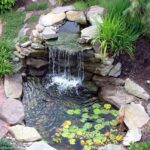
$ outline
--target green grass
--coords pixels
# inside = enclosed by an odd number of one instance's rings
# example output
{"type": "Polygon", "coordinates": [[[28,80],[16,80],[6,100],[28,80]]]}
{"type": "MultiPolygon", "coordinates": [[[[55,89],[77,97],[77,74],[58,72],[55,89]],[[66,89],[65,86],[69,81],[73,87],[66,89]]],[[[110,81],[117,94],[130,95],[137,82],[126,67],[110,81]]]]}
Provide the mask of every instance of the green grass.
{"type": "Polygon", "coordinates": [[[137,143],[131,144],[130,148],[128,149],[131,150],[150,150],[150,142],[140,142],[142,143],[137,143]]]}
{"type": "Polygon", "coordinates": [[[43,10],[47,9],[48,5],[48,3],[46,2],[42,2],[38,3],[36,2],[32,2],[34,3],[30,3],[26,8],[27,11],[42,10],[43,10]]]}
{"type": "Polygon", "coordinates": [[[4,139],[0,139],[0,150],[13,150],[13,146],[12,145],[8,140],[4,139]]]}
{"type": "Polygon", "coordinates": [[[39,18],[38,16],[31,16],[27,21],[27,23],[31,24],[36,22],[40,19],[39,18]]]}
{"type": "Polygon", "coordinates": [[[19,38],[19,43],[21,43],[21,44],[26,42],[30,39],[29,38],[28,36],[22,36],[20,37],[19,38]]]}
{"type": "Polygon", "coordinates": [[[88,4],[82,1],[78,1],[73,4],[76,9],[79,10],[83,10],[87,8],[88,8],[88,4]]]}
{"type": "Polygon", "coordinates": [[[3,31],[2,38],[5,39],[10,39],[8,40],[12,41],[17,37],[18,33],[24,22],[25,14],[24,12],[20,12],[10,11],[12,12],[8,12],[2,15],[1,17],[3,21],[4,26],[3,31]]]}

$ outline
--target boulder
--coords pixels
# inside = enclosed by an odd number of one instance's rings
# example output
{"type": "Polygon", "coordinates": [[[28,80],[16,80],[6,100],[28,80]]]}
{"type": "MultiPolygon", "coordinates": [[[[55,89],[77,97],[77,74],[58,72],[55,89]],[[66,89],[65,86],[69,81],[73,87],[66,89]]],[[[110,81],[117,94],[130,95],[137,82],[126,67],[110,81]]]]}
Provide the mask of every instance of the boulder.
{"type": "Polygon", "coordinates": [[[101,147],[98,148],[98,150],[125,150],[125,148],[121,145],[108,144],[108,145],[101,147]]]}
{"type": "Polygon", "coordinates": [[[54,13],[50,13],[46,15],[41,16],[39,20],[39,24],[40,24],[46,27],[46,26],[50,26],[60,22],[64,20],[66,16],[64,12],[56,14],[54,13]]]}
{"type": "Polygon", "coordinates": [[[147,100],[150,98],[150,95],[140,86],[130,79],[128,77],[125,81],[125,88],[127,92],[142,99],[147,100]]]}
{"type": "Polygon", "coordinates": [[[3,82],[3,81],[4,80],[0,79],[0,108],[1,106],[7,99],[5,95],[4,87],[3,82]]]}
{"type": "Polygon", "coordinates": [[[45,27],[45,28],[42,33],[42,36],[44,40],[54,39],[58,37],[58,33],[57,35],[56,30],[55,28],[51,26],[52,27],[45,27]]]}
{"type": "Polygon", "coordinates": [[[44,50],[45,48],[45,46],[39,43],[33,43],[31,44],[31,48],[32,48],[36,50],[44,50]]]}
{"type": "Polygon", "coordinates": [[[123,144],[124,146],[128,146],[132,143],[134,143],[140,141],[142,136],[141,129],[136,128],[134,129],[130,129],[127,133],[123,140],[123,144]]]}
{"type": "Polygon", "coordinates": [[[144,126],[149,120],[150,119],[143,106],[140,104],[130,103],[132,104],[128,104],[123,106],[122,105],[119,111],[119,115],[124,117],[124,121],[127,127],[130,129],[140,128],[144,126]]]}
{"type": "Polygon", "coordinates": [[[94,82],[90,81],[85,81],[84,83],[84,87],[89,90],[89,91],[93,93],[97,93],[98,89],[98,88],[95,84],[94,82]]]}
{"type": "Polygon", "coordinates": [[[9,126],[8,123],[4,122],[5,121],[0,120],[0,140],[2,138],[7,134],[9,126]]]}
{"type": "Polygon", "coordinates": [[[66,14],[68,20],[70,21],[74,21],[78,23],[86,25],[85,24],[87,23],[85,15],[83,11],[68,11],[66,14]]]}
{"type": "Polygon", "coordinates": [[[28,41],[23,43],[22,42],[21,47],[25,48],[31,45],[31,41],[28,41]]]}
{"type": "Polygon", "coordinates": [[[42,40],[42,35],[36,30],[32,30],[32,35],[34,38],[38,38],[38,39],[42,40]]]}
{"type": "Polygon", "coordinates": [[[22,125],[15,125],[17,126],[13,126],[9,128],[9,132],[14,136],[17,141],[26,142],[31,142],[36,141],[41,139],[41,136],[40,135],[35,128],[30,127],[26,127],[22,125]]]}
{"type": "Polygon", "coordinates": [[[55,14],[60,13],[64,13],[68,11],[72,11],[75,10],[74,6],[73,5],[70,5],[66,6],[59,6],[53,9],[52,12],[53,13],[57,13],[55,14]]]}
{"type": "Polygon", "coordinates": [[[84,42],[89,42],[91,40],[96,36],[97,32],[97,27],[98,26],[95,25],[87,27],[82,30],[81,31],[81,39],[84,39],[86,41],[84,42]]]}
{"type": "Polygon", "coordinates": [[[89,22],[93,25],[97,24],[96,23],[97,20],[99,23],[103,23],[101,16],[104,14],[104,8],[103,8],[99,6],[95,5],[96,6],[91,6],[88,12],[87,13],[87,18],[89,22]]]}
{"type": "Polygon", "coordinates": [[[136,98],[134,96],[127,94],[125,90],[124,91],[123,87],[119,87],[119,86],[117,87],[109,85],[107,85],[103,87],[102,88],[98,93],[99,97],[101,98],[101,97],[105,100],[116,106],[118,108],[119,108],[123,105],[130,103],[136,100],[136,98]]]}
{"type": "Polygon", "coordinates": [[[48,61],[44,60],[31,58],[27,58],[26,64],[29,66],[31,66],[38,69],[42,67],[46,66],[50,63],[48,61]]]}
{"type": "Polygon", "coordinates": [[[22,88],[23,90],[22,83],[22,76],[19,74],[14,74],[16,75],[6,76],[5,75],[4,85],[5,93],[7,97],[12,98],[20,98],[22,94],[22,88]]]}
{"type": "Polygon", "coordinates": [[[43,32],[43,31],[45,27],[43,25],[39,24],[36,25],[36,29],[39,33],[43,32]]]}
{"type": "Polygon", "coordinates": [[[31,49],[29,56],[28,54],[29,59],[31,57],[37,58],[48,59],[49,55],[48,57],[48,51],[44,50],[37,50],[31,49]]]}
{"type": "Polygon", "coordinates": [[[26,148],[26,150],[56,150],[56,149],[52,147],[45,142],[44,141],[40,141],[38,142],[34,142],[31,146],[26,148]]]}
{"type": "Polygon", "coordinates": [[[4,102],[0,108],[0,118],[6,122],[12,125],[14,124],[21,123],[23,120],[25,115],[24,112],[24,108],[21,102],[17,100],[13,99],[11,99],[9,98],[8,100],[4,102]]]}
{"type": "Polygon", "coordinates": [[[121,72],[121,66],[122,66],[120,62],[118,63],[113,67],[109,73],[109,76],[116,77],[120,76],[121,72]]]}

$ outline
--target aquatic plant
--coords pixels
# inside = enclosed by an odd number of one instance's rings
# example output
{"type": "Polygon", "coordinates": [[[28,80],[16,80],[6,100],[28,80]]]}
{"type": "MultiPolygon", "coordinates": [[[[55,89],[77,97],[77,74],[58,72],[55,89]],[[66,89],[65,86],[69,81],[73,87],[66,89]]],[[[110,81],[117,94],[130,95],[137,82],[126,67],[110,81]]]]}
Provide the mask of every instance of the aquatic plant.
{"type": "Polygon", "coordinates": [[[53,142],[59,143],[63,142],[64,139],[67,139],[69,144],[71,145],[75,145],[77,141],[80,141],[80,143],[83,147],[84,150],[93,150],[100,146],[105,144],[112,143],[116,144],[122,141],[123,136],[122,133],[118,133],[118,131],[116,127],[117,123],[117,119],[116,118],[117,114],[117,110],[113,109],[111,105],[112,104],[104,104],[104,106],[102,106],[98,103],[95,104],[93,104],[90,108],[72,109],[67,110],[66,113],[69,115],[73,115],[80,119],[78,120],[80,121],[72,121],[68,120],[64,121],[59,129],[57,129],[55,134],[53,137],[53,142]]]}

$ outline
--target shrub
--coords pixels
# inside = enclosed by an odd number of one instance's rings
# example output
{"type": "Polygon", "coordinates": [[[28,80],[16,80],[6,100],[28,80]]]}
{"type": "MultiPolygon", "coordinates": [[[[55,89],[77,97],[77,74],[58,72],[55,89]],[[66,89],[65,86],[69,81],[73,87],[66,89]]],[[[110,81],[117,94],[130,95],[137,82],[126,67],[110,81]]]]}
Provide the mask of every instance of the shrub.
{"type": "Polygon", "coordinates": [[[79,10],[82,10],[87,8],[88,6],[88,4],[82,1],[78,1],[74,3],[74,7],[79,10]]]}
{"type": "Polygon", "coordinates": [[[128,53],[131,57],[133,54],[134,49],[133,42],[138,38],[138,34],[133,31],[135,30],[130,29],[126,29],[125,23],[123,19],[120,17],[114,17],[110,16],[112,17],[104,17],[103,20],[103,24],[97,23],[98,31],[96,36],[93,42],[98,42],[100,46],[100,51],[104,59],[106,56],[107,51],[112,55],[117,56],[122,53],[128,53]]]}
{"type": "Polygon", "coordinates": [[[47,8],[48,6],[47,2],[41,2],[37,3],[33,2],[34,3],[30,3],[26,8],[27,11],[42,10],[48,9],[47,8]]]}
{"type": "Polygon", "coordinates": [[[11,58],[11,50],[12,46],[10,41],[6,40],[0,40],[0,76],[1,76],[12,73],[12,69],[11,58]]]}
{"type": "Polygon", "coordinates": [[[1,139],[0,142],[0,150],[13,150],[13,147],[8,140],[5,139],[1,139]]]}
{"type": "Polygon", "coordinates": [[[140,143],[135,143],[131,144],[129,150],[149,150],[150,148],[150,142],[142,142],[140,143]]]}
{"type": "Polygon", "coordinates": [[[14,5],[15,1],[16,0],[0,0],[0,12],[1,14],[7,12],[5,11],[10,10],[13,5],[14,5]]]}
{"type": "Polygon", "coordinates": [[[26,21],[30,24],[37,22],[38,22],[39,18],[38,16],[32,16],[26,21]]]}

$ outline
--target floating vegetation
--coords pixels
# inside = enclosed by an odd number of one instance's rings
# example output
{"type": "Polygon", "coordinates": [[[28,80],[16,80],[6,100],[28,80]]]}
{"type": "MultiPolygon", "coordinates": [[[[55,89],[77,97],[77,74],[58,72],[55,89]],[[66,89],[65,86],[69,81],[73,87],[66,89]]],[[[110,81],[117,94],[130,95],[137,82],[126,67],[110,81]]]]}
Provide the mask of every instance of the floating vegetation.
{"type": "Polygon", "coordinates": [[[93,150],[98,148],[99,146],[104,145],[110,143],[116,144],[122,141],[123,137],[123,134],[119,133],[116,127],[117,123],[117,118],[116,120],[117,114],[117,110],[113,109],[110,104],[104,104],[104,106],[101,105],[97,103],[92,105],[92,107],[88,108],[74,109],[70,109],[65,112],[69,115],[73,115],[78,118],[79,118],[79,122],[75,122],[68,120],[64,121],[64,122],[59,129],[58,127],[55,134],[53,137],[53,142],[60,143],[63,141],[63,138],[68,140],[69,144],[71,145],[75,145],[77,141],[79,141],[83,148],[83,150],[93,150]]]}

